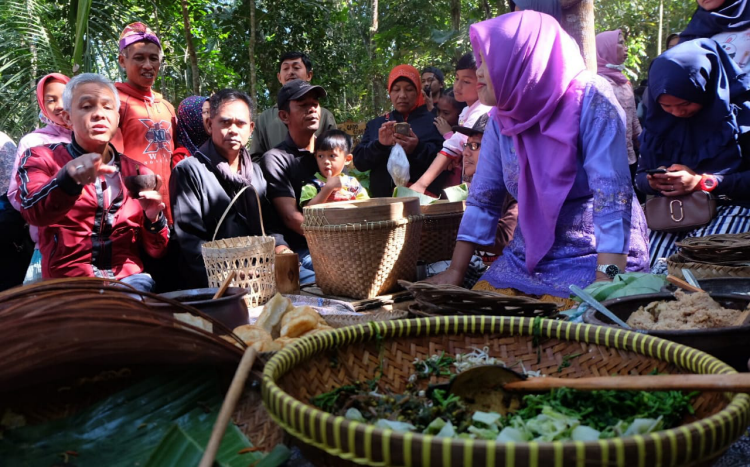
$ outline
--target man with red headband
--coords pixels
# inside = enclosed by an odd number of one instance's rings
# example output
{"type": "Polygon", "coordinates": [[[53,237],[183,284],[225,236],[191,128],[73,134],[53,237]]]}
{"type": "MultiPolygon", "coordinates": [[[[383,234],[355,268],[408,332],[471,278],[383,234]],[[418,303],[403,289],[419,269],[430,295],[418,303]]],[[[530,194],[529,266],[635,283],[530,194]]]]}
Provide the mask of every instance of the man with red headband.
{"type": "MultiPolygon", "coordinates": [[[[163,56],[160,40],[148,26],[137,21],[125,27],[120,37],[118,62],[128,76],[126,82],[116,84],[121,102],[120,111],[120,124],[121,138],[116,138],[113,142],[117,149],[137,164],[129,164],[126,158],[122,165],[123,176],[137,175],[133,172],[136,165],[143,165],[162,178],[163,182],[160,192],[163,199],[168,200],[169,177],[173,166],[174,133],[177,127],[176,113],[172,105],[151,89],[158,75],[163,56]]],[[[172,220],[170,208],[168,204],[165,213],[171,226],[172,220]]]]}

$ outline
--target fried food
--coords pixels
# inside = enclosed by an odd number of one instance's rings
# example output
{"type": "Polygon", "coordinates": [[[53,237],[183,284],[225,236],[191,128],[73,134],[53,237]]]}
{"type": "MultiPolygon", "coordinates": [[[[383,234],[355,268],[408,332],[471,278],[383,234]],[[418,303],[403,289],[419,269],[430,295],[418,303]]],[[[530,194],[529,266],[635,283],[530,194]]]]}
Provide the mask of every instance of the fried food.
{"type": "Polygon", "coordinates": [[[267,302],[256,322],[255,325],[264,329],[273,337],[278,337],[280,332],[282,317],[289,311],[293,310],[292,301],[278,293],[267,302]]]}
{"type": "Polygon", "coordinates": [[[628,318],[627,324],[637,329],[660,330],[680,330],[703,329],[734,326],[737,320],[744,310],[725,309],[706,293],[686,293],[682,291],[676,291],[675,296],[678,300],[653,302],[641,307],[628,318]]]}
{"type": "Polygon", "coordinates": [[[254,347],[259,352],[264,351],[265,346],[272,344],[273,340],[270,334],[264,329],[256,325],[243,325],[234,329],[233,332],[236,335],[248,346],[254,347]]]}
{"type": "Polygon", "coordinates": [[[281,346],[282,348],[295,342],[299,339],[295,337],[280,337],[273,341],[275,343],[281,346]]]}

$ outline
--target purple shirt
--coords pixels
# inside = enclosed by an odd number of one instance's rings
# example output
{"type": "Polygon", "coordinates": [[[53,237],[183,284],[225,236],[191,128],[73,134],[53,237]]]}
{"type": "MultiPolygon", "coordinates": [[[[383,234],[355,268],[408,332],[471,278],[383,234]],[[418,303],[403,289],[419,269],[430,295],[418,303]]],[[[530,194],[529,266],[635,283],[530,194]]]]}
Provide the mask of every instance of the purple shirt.
{"type": "MultiPolygon", "coordinates": [[[[575,181],[561,209],[556,228],[553,246],[530,275],[525,264],[526,243],[520,224],[516,228],[513,240],[482,278],[497,288],[513,288],[528,294],[568,297],[570,283],[584,288],[595,280],[597,253],[628,254],[627,271],[648,271],[648,238],[645,218],[639,203],[635,202],[628,165],[623,116],[609,86],[597,77],[587,86],[582,104],[578,145],[577,170],[575,181]]],[[[506,192],[518,197],[518,160],[510,137],[502,136],[496,119],[490,119],[482,143],[477,169],[470,190],[468,205],[459,230],[458,240],[484,245],[492,245],[506,192]]]]}

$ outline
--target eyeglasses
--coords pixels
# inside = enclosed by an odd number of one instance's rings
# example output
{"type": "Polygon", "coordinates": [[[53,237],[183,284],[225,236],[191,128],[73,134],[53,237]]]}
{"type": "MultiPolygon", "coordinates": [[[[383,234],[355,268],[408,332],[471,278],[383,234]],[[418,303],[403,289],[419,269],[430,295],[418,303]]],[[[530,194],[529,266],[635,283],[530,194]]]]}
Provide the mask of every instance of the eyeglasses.
{"type": "Polygon", "coordinates": [[[470,150],[474,151],[478,150],[481,146],[481,143],[473,142],[469,143],[463,143],[463,148],[467,148],[467,146],[470,150]]]}

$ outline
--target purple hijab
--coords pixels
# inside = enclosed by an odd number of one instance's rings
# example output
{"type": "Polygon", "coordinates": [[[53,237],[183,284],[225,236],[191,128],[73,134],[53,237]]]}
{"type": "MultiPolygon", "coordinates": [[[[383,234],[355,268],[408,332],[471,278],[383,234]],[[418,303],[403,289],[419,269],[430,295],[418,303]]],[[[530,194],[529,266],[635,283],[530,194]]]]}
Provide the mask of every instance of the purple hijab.
{"type": "Polygon", "coordinates": [[[599,75],[610,79],[617,84],[621,85],[627,83],[629,79],[618,69],[609,67],[606,65],[621,65],[621,63],[617,63],[617,47],[621,31],[618,29],[611,31],[606,31],[596,35],[597,65],[597,72],[599,75]]]}
{"type": "Polygon", "coordinates": [[[519,221],[526,240],[526,265],[530,273],[554,244],[556,225],[561,208],[575,180],[581,108],[587,76],[578,45],[551,16],[527,10],[508,14],[472,25],[470,29],[470,38],[477,62],[481,64],[480,49],[486,58],[489,76],[494,88],[497,104],[491,113],[498,123],[502,134],[511,137],[517,154],[519,169],[518,195],[519,221]]]}

